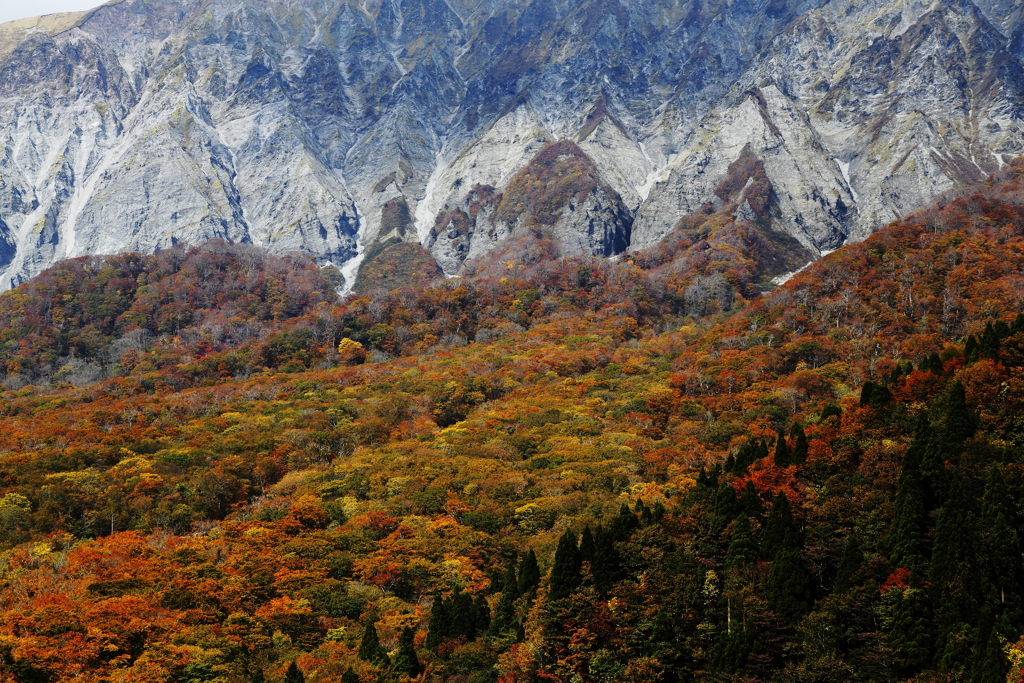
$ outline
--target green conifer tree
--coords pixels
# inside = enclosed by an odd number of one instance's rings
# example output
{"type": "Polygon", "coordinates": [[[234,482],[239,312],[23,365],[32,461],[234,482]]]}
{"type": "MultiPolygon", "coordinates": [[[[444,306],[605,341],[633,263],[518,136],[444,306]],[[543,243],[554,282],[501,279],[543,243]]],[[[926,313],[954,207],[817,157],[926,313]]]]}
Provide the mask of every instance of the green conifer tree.
{"type": "Polygon", "coordinates": [[[777,553],[783,550],[795,549],[799,546],[798,533],[787,496],[780,490],[774,501],[766,522],[761,547],[762,557],[767,560],[772,560],[777,553]]]}
{"type": "Polygon", "coordinates": [[[386,651],[380,643],[375,625],[372,621],[368,621],[366,625],[357,655],[362,660],[380,667],[386,667],[390,665],[390,661],[387,655],[386,651]]]}
{"type": "Polygon", "coordinates": [[[473,601],[472,608],[472,613],[474,625],[474,633],[473,638],[486,634],[489,630],[491,622],[490,607],[483,593],[479,593],[473,601]]]}
{"type": "MultiPolygon", "coordinates": [[[[581,568],[581,560],[576,537],[570,528],[561,536],[555,554],[550,579],[549,594],[550,600],[558,600],[568,597],[572,591],[582,583],[581,568]]],[[[632,513],[627,513],[632,517],[632,513]]]]}
{"type": "Polygon", "coordinates": [[[342,676],[341,683],[360,683],[359,677],[351,667],[348,667],[342,676]]]}
{"type": "Polygon", "coordinates": [[[774,460],[776,467],[783,468],[788,467],[791,463],[791,455],[784,436],[782,433],[778,433],[774,454],[774,460]]]}
{"type": "Polygon", "coordinates": [[[885,541],[885,545],[890,563],[894,567],[904,567],[912,570],[924,561],[921,549],[926,515],[924,504],[924,494],[919,466],[923,446],[916,437],[904,457],[897,491],[895,516],[885,541]]]}
{"type": "Polygon", "coordinates": [[[715,500],[714,515],[715,513],[714,532],[717,535],[740,513],[741,509],[737,499],[734,487],[728,482],[723,482],[716,493],[715,500]]]}
{"type": "Polygon", "coordinates": [[[863,407],[874,404],[875,382],[868,380],[863,386],[860,395],[859,405],[863,407]]]}
{"type": "Polygon", "coordinates": [[[491,622],[488,632],[493,637],[499,637],[510,632],[514,631],[518,628],[518,624],[515,613],[515,600],[512,591],[503,591],[496,608],[494,618],[491,622]]]}
{"type": "Polygon", "coordinates": [[[989,571],[989,595],[986,603],[992,605],[997,618],[997,629],[1010,636],[1020,633],[1024,624],[1024,569],[1020,543],[1015,524],[1016,506],[998,466],[992,465],[989,472],[982,503],[981,528],[984,562],[989,571]]]}
{"type": "Polygon", "coordinates": [[[418,659],[414,642],[414,633],[412,628],[407,626],[401,633],[399,639],[399,646],[394,660],[393,670],[398,673],[403,674],[409,677],[417,677],[422,671],[422,666],[418,659]]]}
{"type": "Polygon", "coordinates": [[[824,407],[819,417],[819,422],[823,422],[831,417],[841,418],[842,414],[842,409],[837,405],[833,403],[827,403],[824,407]]]}
{"type": "Polygon", "coordinates": [[[613,519],[610,530],[614,537],[618,541],[625,541],[640,525],[639,521],[636,516],[624,502],[620,507],[619,514],[613,519]]]}
{"type": "Polygon", "coordinates": [[[999,640],[992,615],[986,609],[981,617],[977,633],[970,679],[970,683],[1005,683],[1010,666],[999,640]]]}
{"type": "Polygon", "coordinates": [[[946,406],[942,427],[943,444],[948,451],[958,453],[968,439],[972,437],[977,429],[977,421],[976,417],[967,404],[965,389],[961,382],[955,380],[951,387],[946,406]]]}
{"type": "Polygon", "coordinates": [[[760,497],[752,481],[747,480],[740,502],[740,507],[743,513],[753,519],[760,519],[764,512],[764,507],[760,497]]]}
{"type": "Polygon", "coordinates": [[[809,444],[803,428],[802,427],[797,430],[795,437],[795,441],[791,461],[795,465],[801,465],[806,462],[809,452],[809,444]]]}
{"type": "Polygon", "coordinates": [[[848,540],[837,570],[836,580],[834,589],[835,593],[842,593],[850,589],[853,585],[853,576],[857,569],[863,564],[864,558],[864,554],[856,537],[851,534],[848,540]]]}
{"type": "Polygon", "coordinates": [[[767,597],[769,606],[784,623],[793,625],[809,612],[814,598],[814,578],[803,559],[798,549],[782,549],[775,555],[767,580],[767,597]]]}
{"type": "Polygon", "coordinates": [[[978,526],[972,503],[968,495],[963,481],[958,479],[951,488],[949,497],[940,511],[936,525],[932,559],[930,569],[931,595],[935,609],[935,619],[938,630],[938,650],[945,649],[947,637],[963,624],[972,625],[977,623],[977,606],[986,592],[983,585],[986,574],[980,565],[977,544],[978,526]]]}
{"type": "Polygon", "coordinates": [[[621,577],[621,558],[616,547],[613,535],[599,525],[595,537],[595,558],[592,568],[595,589],[602,598],[607,596],[612,587],[621,577]]]}
{"type": "Polygon", "coordinates": [[[737,569],[749,566],[755,563],[758,555],[748,517],[745,515],[741,515],[734,526],[731,541],[727,553],[725,564],[726,568],[737,569]]]}
{"type": "Polygon", "coordinates": [[[912,573],[909,586],[902,588],[892,588],[883,594],[882,599],[884,614],[885,642],[895,655],[894,669],[900,677],[907,678],[917,674],[933,658],[930,615],[926,593],[912,573]]]}
{"type": "Polygon", "coordinates": [[[541,576],[539,566],[534,551],[531,549],[524,555],[518,571],[518,590],[520,595],[526,596],[528,601],[532,601],[535,596],[541,580],[541,576]]]}
{"type": "Polygon", "coordinates": [[[305,683],[305,676],[298,668],[296,662],[293,660],[289,665],[285,675],[285,683],[305,683]]]}
{"type": "Polygon", "coordinates": [[[593,534],[588,524],[582,532],[580,539],[579,550],[581,561],[589,563],[592,566],[594,562],[596,549],[593,534]]]}
{"type": "Polygon", "coordinates": [[[448,610],[448,616],[449,622],[447,630],[449,637],[454,638],[464,636],[468,642],[475,639],[477,622],[475,614],[472,596],[456,588],[450,600],[448,610]]]}
{"type": "Polygon", "coordinates": [[[442,596],[439,592],[435,592],[432,603],[428,625],[428,634],[424,645],[430,650],[434,650],[443,642],[451,636],[450,627],[449,603],[442,596]]]}

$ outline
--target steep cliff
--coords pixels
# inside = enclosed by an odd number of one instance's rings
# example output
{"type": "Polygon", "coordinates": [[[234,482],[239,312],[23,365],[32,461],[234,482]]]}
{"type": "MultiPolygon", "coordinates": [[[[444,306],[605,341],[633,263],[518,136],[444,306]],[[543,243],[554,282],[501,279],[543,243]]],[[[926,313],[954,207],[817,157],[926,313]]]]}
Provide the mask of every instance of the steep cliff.
{"type": "Polygon", "coordinates": [[[355,0],[114,0],[96,11],[0,25],[0,288],[15,285],[62,257],[136,249],[149,251],[215,237],[265,246],[278,253],[300,250],[342,269],[350,287],[364,256],[375,244],[397,239],[427,246],[448,275],[533,221],[565,252],[606,254],[653,245],[706,202],[745,148],[761,160],[776,194],[773,229],[786,232],[813,254],[863,236],[932,196],[997,168],[1024,147],[1021,129],[1024,39],[1020,15],[1008,1],[825,0],[710,3],[693,0],[647,3],[618,0],[501,1],[355,0]],[[572,140],[591,165],[598,188],[547,224],[528,213],[484,215],[470,237],[440,225],[475,186],[492,187],[510,207],[509,189],[550,143],[572,140]],[[386,206],[405,205],[410,219],[401,236],[387,226],[386,206]]]}

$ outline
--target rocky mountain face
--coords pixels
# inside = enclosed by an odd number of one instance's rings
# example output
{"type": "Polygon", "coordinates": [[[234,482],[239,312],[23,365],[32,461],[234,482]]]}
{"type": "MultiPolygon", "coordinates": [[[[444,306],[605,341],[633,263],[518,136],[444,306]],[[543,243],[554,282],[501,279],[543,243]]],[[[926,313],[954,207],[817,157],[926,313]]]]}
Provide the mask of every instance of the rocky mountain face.
{"type": "Polygon", "coordinates": [[[300,250],[341,268],[351,286],[364,260],[378,258],[399,243],[416,243],[417,272],[431,272],[430,255],[448,276],[529,233],[549,241],[560,254],[608,255],[655,245],[686,217],[722,208],[715,191],[741,157],[758,161],[772,196],[741,200],[732,220],[779,233],[811,256],[865,236],[934,195],[990,172],[1024,149],[1021,120],[1024,109],[1024,26],[1019,5],[1005,0],[865,0],[745,0],[741,2],[598,0],[115,0],[92,12],[0,25],[0,287],[11,287],[65,256],[133,250],[150,251],[215,237],[259,245],[278,253],[300,250]]]}

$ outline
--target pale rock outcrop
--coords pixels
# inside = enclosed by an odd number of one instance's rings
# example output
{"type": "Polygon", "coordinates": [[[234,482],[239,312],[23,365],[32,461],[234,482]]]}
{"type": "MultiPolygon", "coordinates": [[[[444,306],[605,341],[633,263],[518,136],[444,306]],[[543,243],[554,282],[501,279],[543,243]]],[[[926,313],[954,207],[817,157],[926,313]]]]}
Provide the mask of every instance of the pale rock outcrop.
{"type": "Polygon", "coordinates": [[[300,250],[353,276],[362,254],[383,239],[419,240],[450,274],[529,225],[479,214],[472,235],[449,242],[434,226],[479,183],[505,196],[509,183],[550,142],[572,139],[594,164],[601,188],[541,226],[569,253],[609,254],[649,246],[671,231],[682,216],[705,204],[745,146],[760,160],[774,190],[772,225],[813,251],[830,250],[920,206],[937,193],[979,178],[1024,150],[1024,23],[1018,7],[1007,0],[755,0],[727,3],[602,0],[173,0],[116,0],[89,12],[0,25],[0,288],[13,286],[62,258],[221,237],[264,246],[277,253],[300,250]],[[415,230],[381,226],[399,201],[415,219],[415,230]]]}

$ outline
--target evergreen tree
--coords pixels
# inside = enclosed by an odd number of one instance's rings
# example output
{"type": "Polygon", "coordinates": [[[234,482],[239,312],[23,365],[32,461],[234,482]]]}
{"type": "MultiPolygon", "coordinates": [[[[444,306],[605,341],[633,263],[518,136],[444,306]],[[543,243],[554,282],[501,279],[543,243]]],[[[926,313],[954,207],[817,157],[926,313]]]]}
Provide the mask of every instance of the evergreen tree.
{"type": "Polygon", "coordinates": [[[978,354],[980,358],[997,359],[1000,345],[1000,339],[998,334],[992,324],[988,322],[978,345],[978,354]]]}
{"type": "Polygon", "coordinates": [[[488,632],[493,637],[497,637],[509,632],[513,631],[518,627],[518,623],[515,617],[515,599],[511,591],[503,591],[496,608],[494,618],[491,622],[488,632]]]}
{"type": "Polygon", "coordinates": [[[864,560],[864,554],[856,537],[852,533],[848,540],[843,554],[838,567],[834,591],[837,593],[842,593],[850,589],[853,585],[853,576],[856,570],[860,567],[864,560]]]}
{"type": "Polygon", "coordinates": [[[762,557],[767,560],[771,560],[780,551],[798,548],[798,534],[788,499],[781,490],[775,498],[766,523],[761,547],[762,557]]]}
{"type": "Polygon", "coordinates": [[[515,559],[509,561],[506,567],[504,579],[502,586],[503,590],[495,610],[494,618],[490,625],[489,632],[491,636],[499,636],[504,633],[514,630],[517,626],[515,615],[515,603],[519,596],[519,592],[516,577],[515,559]]]}
{"type": "Polygon", "coordinates": [[[749,566],[755,563],[758,555],[748,517],[742,514],[737,521],[734,527],[730,544],[727,553],[725,564],[726,568],[741,568],[749,566]]]}
{"type": "Polygon", "coordinates": [[[891,399],[891,394],[887,386],[883,383],[876,383],[871,381],[867,381],[862,388],[860,399],[860,406],[882,406],[888,403],[891,399]]]}
{"type": "Polygon", "coordinates": [[[616,548],[613,536],[602,527],[598,526],[595,536],[595,558],[592,568],[595,589],[601,597],[606,597],[614,583],[620,579],[621,569],[621,558],[616,548]]]}
{"type": "Polygon", "coordinates": [[[972,665],[971,683],[1005,683],[1010,667],[999,640],[992,616],[985,610],[981,617],[976,640],[972,665]]]}
{"type": "Polygon", "coordinates": [[[946,646],[946,637],[963,624],[975,624],[977,616],[977,606],[986,592],[978,579],[986,575],[978,564],[976,540],[978,527],[972,504],[961,480],[957,480],[952,487],[949,498],[941,509],[936,526],[932,560],[929,577],[938,633],[940,650],[946,646]]]}
{"type": "Polygon", "coordinates": [[[776,467],[783,468],[788,467],[791,463],[791,456],[783,433],[778,433],[774,454],[774,460],[776,467]]]}
{"type": "Polygon", "coordinates": [[[740,502],[740,507],[743,513],[751,518],[758,519],[762,517],[764,511],[761,499],[751,480],[747,480],[740,502]]]}
{"type": "Polygon", "coordinates": [[[430,650],[434,650],[443,642],[451,636],[450,627],[449,605],[439,592],[435,592],[431,609],[428,627],[428,634],[424,645],[430,650]]]}
{"type": "Polygon", "coordinates": [[[475,614],[472,596],[456,588],[448,604],[448,623],[447,632],[449,638],[465,637],[467,641],[475,640],[477,621],[475,614]]]}
{"type": "MultiPolygon", "coordinates": [[[[582,583],[581,568],[581,560],[575,534],[570,529],[565,532],[560,539],[556,550],[550,579],[549,596],[551,600],[558,600],[568,597],[572,591],[582,583]]],[[[627,514],[636,519],[627,509],[627,514]]]]}
{"type": "Polygon", "coordinates": [[[482,592],[475,597],[472,605],[473,611],[472,610],[474,630],[473,639],[488,632],[490,627],[491,620],[489,604],[482,592]]]}
{"type": "Polygon", "coordinates": [[[736,628],[719,635],[710,652],[709,662],[711,670],[725,674],[736,674],[744,671],[747,666],[749,657],[757,644],[757,634],[753,620],[749,620],[745,627],[739,629],[739,622],[736,628]]]}
{"type": "Polygon", "coordinates": [[[924,504],[924,495],[919,466],[923,446],[916,437],[904,457],[897,491],[895,516],[885,542],[890,563],[894,567],[905,567],[913,569],[923,562],[920,542],[923,538],[926,515],[924,504]]]}
{"type": "Polygon", "coordinates": [[[1020,633],[1024,624],[1024,567],[1022,563],[1021,547],[1015,524],[1016,506],[1011,496],[998,466],[992,464],[986,484],[982,504],[981,529],[985,563],[989,571],[989,596],[986,603],[994,606],[995,613],[998,617],[996,628],[1008,636],[1020,633]]]}
{"type": "Polygon", "coordinates": [[[798,549],[782,549],[775,555],[767,581],[767,597],[769,606],[783,622],[793,625],[809,612],[814,598],[814,578],[805,563],[798,549]]]}
{"type": "Polygon", "coordinates": [[[284,683],[305,683],[305,676],[298,668],[296,662],[293,660],[289,665],[285,675],[284,683]]]}
{"type": "Polygon", "coordinates": [[[809,451],[809,446],[807,438],[803,428],[799,428],[795,435],[795,442],[791,459],[792,464],[800,466],[805,463],[807,459],[809,451]]]}
{"type": "Polygon", "coordinates": [[[885,616],[883,620],[886,633],[885,641],[894,654],[896,660],[894,669],[899,676],[905,678],[915,675],[928,663],[932,655],[932,646],[930,620],[926,593],[918,584],[917,579],[911,574],[910,586],[903,588],[892,588],[883,594],[882,599],[885,616]]]}
{"type": "Polygon", "coordinates": [[[531,549],[524,555],[519,568],[518,577],[518,591],[520,595],[527,597],[528,601],[532,601],[535,596],[541,580],[541,576],[538,563],[534,551],[531,549]]]}
{"type": "Polygon", "coordinates": [[[380,667],[386,667],[390,665],[390,661],[387,655],[386,651],[380,643],[375,625],[372,621],[368,621],[366,625],[357,655],[361,660],[369,662],[380,667]]]}
{"type": "Polygon", "coordinates": [[[651,510],[643,501],[638,499],[636,506],[639,522],[641,527],[645,527],[650,526],[653,522],[653,514],[651,510]]]}
{"type": "Polygon", "coordinates": [[[652,521],[657,524],[661,524],[663,522],[666,511],[664,504],[660,501],[657,501],[651,510],[652,516],[652,521]]]}
{"type": "Polygon", "coordinates": [[[581,561],[589,563],[592,566],[594,562],[596,549],[595,548],[594,537],[588,524],[582,532],[580,539],[579,550],[581,561]]]}
{"type": "Polygon", "coordinates": [[[964,355],[968,362],[972,363],[977,361],[979,357],[979,343],[977,339],[974,335],[968,335],[965,341],[964,350],[964,355]]]}
{"type": "Polygon", "coordinates": [[[716,534],[721,532],[741,511],[736,496],[734,487],[729,482],[723,482],[716,493],[714,510],[715,518],[714,530],[716,534]]]}
{"type": "Polygon", "coordinates": [[[829,403],[824,406],[819,417],[819,422],[823,422],[831,417],[841,418],[842,414],[841,408],[837,405],[833,403],[829,403]]]}
{"type": "Polygon", "coordinates": [[[946,458],[950,453],[938,439],[931,438],[924,442],[921,451],[920,463],[921,483],[924,508],[929,511],[940,508],[947,497],[950,481],[946,466],[946,458]]]}
{"type": "Polygon", "coordinates": [[[944,365],[939,356],[938,353],[932,353],[921,360],[917,369],[922,372],[930,372],[934,374],[942,374],[944,370],[944,365]]]}
{"type": "Polygon", "coordinates": [[[406,627],[402,632],[399,638],[399,646],[395,658],[393,669],[396,672],[411,677],[416,677],[421,673],[422,667],[418,659],[414,643],[414,633],[411,627],[406,627]]]}
{"type": "Polygon", "coordinates": [[[348,667],[342,676],[341,683],[360,683],[359,677],[351,667],[348,667]]]}
{"type": "Polygon", "coordinates": [[[620,507],[619,513],[612,522],[610,530],[616,541],[623,541],[629,538],[634,531],[639,528],[640,524],[636,516],[624,502],[620,507]]]}
{"type": "Polygon", "coordinates": [[[967,404],[964,385],[956,380],[952,385],[947,401],[942,426],[943,444],[949,452],[959,453],[964,443],[973,436],[977,428],[977,419],[967,404]]]}
{"type": "Polygon", "coordinates": [[[868,380],[863,386],[860,395],[859,405],[862,407],[870,405],[873,403],[873,399],[875,387],[875,382],[868,380]]]}

